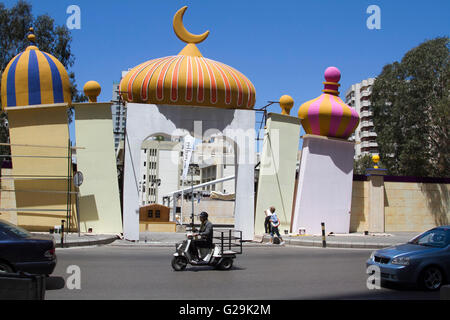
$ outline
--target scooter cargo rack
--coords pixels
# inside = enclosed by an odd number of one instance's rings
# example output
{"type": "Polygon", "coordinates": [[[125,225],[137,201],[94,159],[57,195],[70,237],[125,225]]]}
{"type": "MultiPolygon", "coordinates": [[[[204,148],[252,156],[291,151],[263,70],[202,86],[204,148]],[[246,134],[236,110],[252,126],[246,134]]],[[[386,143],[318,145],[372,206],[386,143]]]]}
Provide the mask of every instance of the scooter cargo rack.
{"type": "Polygon", "coordinates": [[[220,254],[242,254],[242,231],[231,229],[214,229],[213,236],[213,243],[221,248],[220,254]]]}

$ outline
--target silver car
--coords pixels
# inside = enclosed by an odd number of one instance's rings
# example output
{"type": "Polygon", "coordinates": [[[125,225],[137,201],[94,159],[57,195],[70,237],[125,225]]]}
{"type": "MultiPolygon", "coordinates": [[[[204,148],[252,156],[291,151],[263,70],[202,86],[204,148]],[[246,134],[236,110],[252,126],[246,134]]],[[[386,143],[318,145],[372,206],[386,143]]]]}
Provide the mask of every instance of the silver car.
{"type": "Polygon", "coordinates": [[[386,248],[373,252],[366,263],[366,267],[375,266],[379,267],[381,280],[392,282],[416,284],[420,287],[426,290],[437,290],[450,279],[450,226],[440,226],[427,231],[414,238],[407,243],[386,248]]]}

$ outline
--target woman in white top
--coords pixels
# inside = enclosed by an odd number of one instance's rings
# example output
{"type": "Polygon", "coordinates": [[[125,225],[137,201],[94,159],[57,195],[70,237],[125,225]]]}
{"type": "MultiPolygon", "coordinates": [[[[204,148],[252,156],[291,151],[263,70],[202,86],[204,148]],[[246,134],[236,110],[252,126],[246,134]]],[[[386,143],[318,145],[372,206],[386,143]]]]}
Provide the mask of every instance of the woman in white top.
{"type": "Polygon", "coordinates": [[[272,206],[266,210],[265,211],[265,223],[264,221],[265,232],[266,234],[270,234],[271,232],[271,226],[270,219],[271,215],[275,212],[275,207],[272,206]]]}

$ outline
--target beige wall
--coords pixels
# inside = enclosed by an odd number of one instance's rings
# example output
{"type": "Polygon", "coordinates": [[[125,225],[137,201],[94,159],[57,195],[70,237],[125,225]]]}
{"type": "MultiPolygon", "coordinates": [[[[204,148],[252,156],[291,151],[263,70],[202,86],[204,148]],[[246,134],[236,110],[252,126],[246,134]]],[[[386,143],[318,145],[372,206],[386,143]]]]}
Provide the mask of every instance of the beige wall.
{"type": "Polygon", "coordinates": [[[79,189],[80,196],[79,200],[80,222],[81,232],[87,232],[91,227],[94,233],[113,234],[122,233],[122,223],[120,201],[114,143],[111,109],[111,103],[84,103],[82,104],[74,104],[75,112],[75,130],[77,146],[77,170],[83,173],[84,182],[79,189]]]}
{"type": "MultiPolygon", "coordinates": [[[[13,167],[12,173],[15,177],[14,186],[17,211],[17,224],[31,231],[47,231],[57,225],[61,225],[61,219],[66,220],[68,180],[67,176],[72,174],[71,169],[71,161],[68,157],[68,147],[69,133],[67,119],[67,104],[47,105],[7,108],[8,116],[13,167]]],[[[71,220],[71,228],[76,227],[75,214],[71,220]]],[[[74,204],[75,197],[72,197],[72,204],[74,204]]]]}
{"type": "MultiPolygon", "coordinates": [[[[235,201],[228,201],[208,199],[202,199],[199,204],[196,200],[194,203],[194,214],[197,215],[203,211],[207,212],[209,217],[208,219],[214,224],[235,224],[234,209],[235,201]]],[[[183,214],[183,223],[188,224],[191,222],[192,204],[190,201],[183,201],[183,208],[182,206],[183,214]]],[[[199,225],[200,221],[198,216],[195,216],[194,223],[199,225]]]]}
{"type": "Polygon", "coordinates": [[[140,232],[176,232],[176,223],[174,222],[148,222],[140,221],[139,228],[140,232]]]}
{"type": "Polygon", "coordinates": [[[450,224],[450,184],[418,183],[385,182],[385,216],[386,222],[385,227],[386,232],[405,231],[423,231],[438,225],[446,225],[450,224]]]}
{"type": "Polygon", "coordinates": [[[362,232],[368,229],[368,197],[369,183],[366,181],[353,181],[352,196],[351,213],[350,228],[350,232],[362,232]]]}
{"type": "MultiPolygon", "coordinates": [[[[450,224],[450,184],[422,183],[400,182],[385,182],[385,195],[384,199],[385,211],[385,232],[409,231],[416,232],[421,232],[438,225],[446,225],[450,224]]],[[[365,181],[353,181],[351,220],[350,232],[362,232],[368,230],[368,211],[369,182],[365,181]]]]}
{"type": "Polygon", "coordinates": [[[15,192],[7,191],[8,190],[14,190],[14,180],[10,179],[6,176],[12,176],[12,169],[1,169],[1,177],[2,175],[1,181],[0,204],[0,208],[4,208],[0,212],[0,219],[5,220],[13,224],[17,225],[17,212],[13,211],[3,210],[5,209],[16,208],[15,192]]]}
{"type": "Polygon", "coordinates": [[[300,118],[273,113],[269,113],[265,133],[261,157],[256,204],[255,221],[255,234],[263,234],[265,231],[264,225],[265,219],[265,210],[272,206],[276,208],[276,213],[280,221],[279,231],[290,230],[291,226],[292,211],[295,183],[295,174],[300,132],[300,118]]]}

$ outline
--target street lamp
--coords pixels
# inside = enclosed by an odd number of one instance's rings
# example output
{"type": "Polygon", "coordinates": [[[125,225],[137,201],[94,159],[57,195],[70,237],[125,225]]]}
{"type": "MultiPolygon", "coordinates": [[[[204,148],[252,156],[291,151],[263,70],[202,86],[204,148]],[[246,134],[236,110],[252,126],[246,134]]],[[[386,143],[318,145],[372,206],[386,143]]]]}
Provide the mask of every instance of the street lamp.
{"type": "Polygon", "coordinates": [[[191,176],[191,201],[192,205],[191,222],[191,229],[193,232],[194,228],[194,190],[194,183],[193,178],[195,167],[194,165],[190,165],[189,168],[189,169],[191,176]]]}

